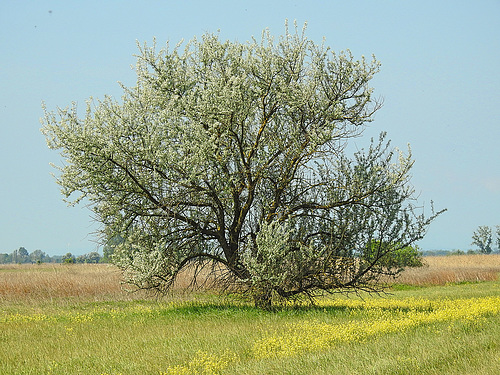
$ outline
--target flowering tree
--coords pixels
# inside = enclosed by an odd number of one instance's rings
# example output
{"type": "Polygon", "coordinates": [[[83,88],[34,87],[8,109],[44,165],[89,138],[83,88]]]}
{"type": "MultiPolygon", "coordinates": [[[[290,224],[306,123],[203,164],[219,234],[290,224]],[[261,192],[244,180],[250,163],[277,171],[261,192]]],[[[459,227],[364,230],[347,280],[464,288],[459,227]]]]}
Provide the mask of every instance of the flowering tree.
{"type": "Polygon", "coordinates": [[[76,106],[45,113],[43,132],[51,149],[59,149],[66,162],[60,169],[59,183],[65,196],[74,204],[86,197],[102,226],[104,239],[123,238],[114,248],[114,260],[124,271],[128,281],[138,287],[164,292],[170,288],[181,270],[197,265],[210,265],[216,273],[215,279],[251,292],[258,306],[269,307],[275,297],[289,298],[304,294],[311,296],[323,291],[378,290],[376,282],[381,276],[397,274],[401,269],[384,260],[422,238],[435,214],[427,218],[415,212],[409,174],[413,163],[411,156],[390,148],[384,134],[367,149],[348,157],[345,150],[349,140],[360,135],[381,104],[373,99],[369,82],[380,66],[377,61],[356,60],[349,51],[336,53],[307,39],[304,32],[289,33],[287,27],[285,35],[276,39],[266,30],[260,39],[245,43],[221,41],[217,35],[206,34],[185,44],[156,50],[155,46],[139,46],[136,87],[125,89],[121,104],[109,97],[97,102],[89,101],[85,117],[78,118],[76,106]]]}

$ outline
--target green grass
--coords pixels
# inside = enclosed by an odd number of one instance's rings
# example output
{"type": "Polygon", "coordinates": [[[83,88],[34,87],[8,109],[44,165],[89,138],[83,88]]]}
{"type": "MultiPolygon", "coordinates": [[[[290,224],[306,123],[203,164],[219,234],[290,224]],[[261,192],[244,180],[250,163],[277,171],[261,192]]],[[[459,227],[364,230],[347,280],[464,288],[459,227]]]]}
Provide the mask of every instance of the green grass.
{"type": "MultiPolygon", "coordinates": [[[[341,329],[355,323],[375,324],[385,319],[406,317],[407,310],[390,305],[386,308],[360,307],[344,299],[334,304],[322,303],[315,307],[293,306],[270,312],[258,310],[245,301],[208,295],[184,302],[142,300],[97,302],[65,299],[26,304],[5,301],[0,308],[0,374],[162,374],[170,367],[173,373],[272,374],[500,374],[500,313],[486,314],[476,319],[450,319],[420,324],[398,331],[383,331],[343,341],[330,341],[327,346],[315,348],[311,346],[295,354],[262,356],[256,354],[255,345],[271,337],[287,337],[295,325],[320,324],[341,329]],[[194,369],[206,369],[195,373],[194,369]]],[[[437,303],[444,299],[462,299],[500,297],[500,282],[491,282],[412,288],[396,287],[384,298],[397,304],[401,301],[423,298],[437,303]]],[[[381,297],[362,296],[368,303],[381,297]]],[[[302,346],[300,334],[294,345],[302,346]]]]}

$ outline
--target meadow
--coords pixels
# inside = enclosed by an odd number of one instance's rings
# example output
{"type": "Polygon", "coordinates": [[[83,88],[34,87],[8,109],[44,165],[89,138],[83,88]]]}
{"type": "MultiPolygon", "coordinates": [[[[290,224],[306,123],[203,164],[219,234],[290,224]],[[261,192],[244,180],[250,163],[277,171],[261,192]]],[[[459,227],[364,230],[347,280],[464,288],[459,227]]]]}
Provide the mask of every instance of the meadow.
{"type": "Polygon", "coordinates": [[[119,270],[109,265],[69,265],[53,264],[31,265],[0,265],[0,374],[95,374],[100,375],[157,374],[496,374],[500,373],[500,255],[464,255],[443,257],[428,257],[424,268],[407,270],[382,296],[359,295],[348,298],[339,294],[319,300],[315,306],[299,305],[287,306],[271,312],[255,309],[249,301],[237,296],[220,295],[210,290],[187,294],[177,291],[159,301],[140,293],[128,293],[121,287],[119,270]]]}

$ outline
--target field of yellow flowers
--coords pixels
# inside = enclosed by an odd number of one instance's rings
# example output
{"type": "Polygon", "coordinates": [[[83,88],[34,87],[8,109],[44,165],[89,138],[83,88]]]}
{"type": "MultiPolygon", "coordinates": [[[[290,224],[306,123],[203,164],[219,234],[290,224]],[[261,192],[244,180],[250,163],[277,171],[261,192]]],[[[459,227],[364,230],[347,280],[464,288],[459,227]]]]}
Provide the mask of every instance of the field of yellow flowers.
{"type": "Polygon", "coordinates": [[[114,297],[107,300],[103,298],[42,298],[25,302],[20,299],[0,298],[0,374],[92,374],[113,375],[144,374],[460,374],[500,374],[500,281],[475,282],[394,289],[390,295],[324,298],[314,306],[288,306],[274,312],[256,310],[244,300],[205,293],[194,299],[178,298],[163,301],[114,297]]]}

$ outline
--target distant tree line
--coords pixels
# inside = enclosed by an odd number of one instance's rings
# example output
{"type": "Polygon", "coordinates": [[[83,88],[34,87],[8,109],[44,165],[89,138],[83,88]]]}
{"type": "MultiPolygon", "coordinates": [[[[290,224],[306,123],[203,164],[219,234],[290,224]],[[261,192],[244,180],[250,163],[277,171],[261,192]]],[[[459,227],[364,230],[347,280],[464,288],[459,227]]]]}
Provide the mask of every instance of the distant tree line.
{"type": "Polygon", "coordinates": [[[20,249],[15,250],[11,253],[0,253],[0,264],[5,264],[12,263],[16,264],[29,263],[35,264],[46,263],[102,263],[107,262],[107,257],[103,257],[97,252],[90,252],[83,255],[75,256],[69,252],[64,255],[60,255],[50,256],[41,250],[37,249],[30,253],[23,247],[18,248],[20,249]]]}
{"type": "Polygon", "coordinates": [[[475,246],[476,248],[465,251],[458,249],[450,251],[444,250],[439,250],[423,251],[422,256],[435,256],[475,254],[483,254],[500,253],[500,224],[493,227],[484,225],[479,227],[473,232],[471,245],[475,246]]]}
{"type": "Polygon", "coordinates": [[[451,250],[426,250],[421,252],[423,257],[434,256],[445,256],[464,255],[471,255],[482,254],[479,250],[475,250],[471,249],[465,250],[458,249],[455,249],[451,250]]]}

